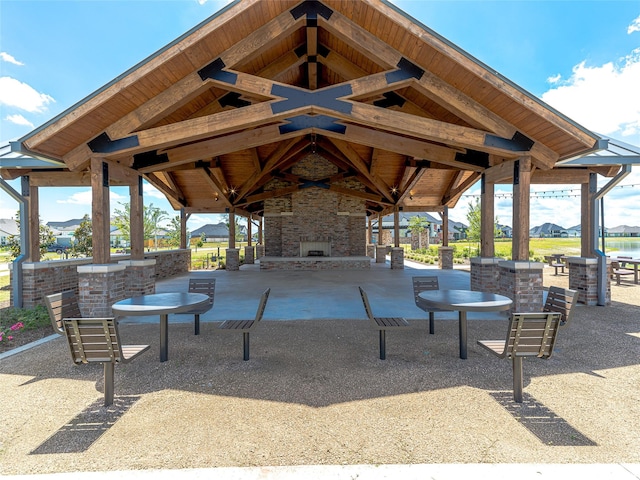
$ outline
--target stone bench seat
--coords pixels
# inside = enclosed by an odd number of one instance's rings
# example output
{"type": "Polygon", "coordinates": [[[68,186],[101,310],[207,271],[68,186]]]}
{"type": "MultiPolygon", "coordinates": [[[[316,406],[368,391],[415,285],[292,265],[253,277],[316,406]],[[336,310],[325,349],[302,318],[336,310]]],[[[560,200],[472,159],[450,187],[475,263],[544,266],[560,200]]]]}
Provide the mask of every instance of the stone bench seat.
{"type": "Polygon", "coordinates": [[[371,258],[367,256],[353,256],[341,257],[331,256],[295,257],[280,257],[266,256],[259,259],[260,267],[261,270],[324,270],[369,269],[371,264],[371,258]]]}

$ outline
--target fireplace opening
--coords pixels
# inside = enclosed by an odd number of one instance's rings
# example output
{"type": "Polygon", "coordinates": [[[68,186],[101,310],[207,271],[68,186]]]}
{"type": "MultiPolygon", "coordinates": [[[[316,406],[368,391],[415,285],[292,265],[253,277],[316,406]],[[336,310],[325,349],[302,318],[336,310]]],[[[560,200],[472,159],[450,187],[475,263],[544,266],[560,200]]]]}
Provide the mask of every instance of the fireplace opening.
{"type": "Polygon", "coordinates": [[[331,240],[327,241],[300,241],[300,257],[331,257],[331,240]]]}

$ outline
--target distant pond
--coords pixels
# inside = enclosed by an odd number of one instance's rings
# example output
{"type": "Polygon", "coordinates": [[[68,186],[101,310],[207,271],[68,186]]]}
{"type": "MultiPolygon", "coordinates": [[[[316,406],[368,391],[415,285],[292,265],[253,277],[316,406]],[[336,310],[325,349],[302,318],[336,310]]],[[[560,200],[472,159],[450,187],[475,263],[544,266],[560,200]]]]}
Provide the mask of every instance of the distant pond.
{"type": "MultiPolygon", "coordinates": [[[[614,238],[605,238],[605,254],[615,256],[631,256],[635,258],[640,258],[640,238],[630,238],[626,239],[614,238]]],[[[601,246],[601,239],[599,242],[599,249],[601,246]]]]}

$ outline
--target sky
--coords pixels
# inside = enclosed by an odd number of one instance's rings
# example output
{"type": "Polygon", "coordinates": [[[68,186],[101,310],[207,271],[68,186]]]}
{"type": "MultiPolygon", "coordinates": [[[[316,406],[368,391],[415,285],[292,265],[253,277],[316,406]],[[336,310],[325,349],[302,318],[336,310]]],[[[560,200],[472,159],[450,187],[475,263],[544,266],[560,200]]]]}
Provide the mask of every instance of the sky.
{"type": "MultiPolygon", "coordinates": [[[[421,23],[571,119],[593,131],[640,147],[640,1],[552,0],[523,1],[393,0],[396,5],[421,23]]],[[[67,109],[212,15],[229,2],[221,0],[0,0],[0,145],[20,138],[67,109]]],[[[580,187],[575,185],[533,185],[530,222],[532,227],[550,221],[567,228],[580,224],[580,187]]],[[[605,226],[640,225],[640,165],[605,198],[605,226]]],[[[90,214],[90,188],[41,188],[40,193],[41,221],[62,221],[90,214]]],[[[512,225],[511,186],[496,186],[496,215],[500,224],[512,225]]],[[[467,192],[450,212],[450,218],[465,223],[468,206],[479,195],[479,184],[467,192]]],[[[177,215],[161,193],[145,184],[145,202],[177,215]]],[[[2,191],[0,197],[0,219],[16,216],[17,204],[2,191]]],[[[187,228],[193,230],[206,223],[222,221],[219,215],[191,215],[187,228]]],[[[111,204],[113,210],[128,200],[128,189],[112,187],[111,204]]],[[[599,187],[610,181],[599,176],[599,187]]]]}

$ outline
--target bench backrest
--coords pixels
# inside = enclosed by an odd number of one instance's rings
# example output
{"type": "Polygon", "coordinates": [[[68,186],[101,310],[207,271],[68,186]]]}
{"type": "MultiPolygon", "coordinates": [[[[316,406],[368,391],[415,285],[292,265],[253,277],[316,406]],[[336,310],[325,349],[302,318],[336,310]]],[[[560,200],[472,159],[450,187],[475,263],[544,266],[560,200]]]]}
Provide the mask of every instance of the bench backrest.
{"type": "Polygon", "coordinates": [[[76,295],[74,290],[68,290],[62,292],[46,296],[45,301],[54,331],[60,335],[64,335],[63,318],[80,318],[82,317],[76,295]]]}
{"type": "Polygon", "coordinates": [[[424,309],[424,305],[421,298],[419,297],[419,293],[424,291],[435,290],[439,290],[439,284],[437,276],[413,276],[412,279],[414,296],[414,300],[417,306],[424,309]]]}
{"type": "Polygon", "coordinates": [[[208,295],[210,300],[210,305],[212,306],[214,302],[215,288],[215,279],[211,278],[189,278],[189,284],[188,291],[191,293],[199,293],[208,295]]]}
{"type": "Polygon", "coordinates": [[[571,313],[576,300],[576,291],[553,286],[550,286],[546,300],[543,308],[543,312],[558,312],[562,314],[561,322],[561,326],[565,326],[568,324],[571,317],[571,313]]]}
{"type": "Polygon", "coordinates": [[[541,358],[549,358],[552,354],[561,320],[561,313],[557,312],[549,312],[547,313],[513,313],[511,317],[507,337],[505,354],[507,358],[511,358],[515,356],[533,356],[541,358]]]}
{"type": "Polygon", "coordinates": [[[107,362],[113,363],[122,361],[123,357],[118,329],[114,318],[64,318],[64,326],[66,335],[72,358],[74,363],[107,362]]]}
{"type": "Polygon", "coordinates": [[[270,288],[267,288],[263,293],[261,297],[259,305],[256,313],[255,322],[256,323],[262,320],[263,316],[269,296],[270,292],[270,288]]]}
{"type": "Polygon", "coordinates": [[[363,304],[367,315],[369,319],[369,320],[374,321],[374,317],[366,292],[360,287],[358,287],[359,289],[363,304]]]}

